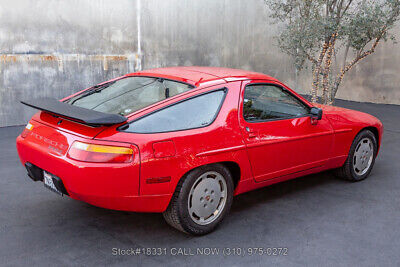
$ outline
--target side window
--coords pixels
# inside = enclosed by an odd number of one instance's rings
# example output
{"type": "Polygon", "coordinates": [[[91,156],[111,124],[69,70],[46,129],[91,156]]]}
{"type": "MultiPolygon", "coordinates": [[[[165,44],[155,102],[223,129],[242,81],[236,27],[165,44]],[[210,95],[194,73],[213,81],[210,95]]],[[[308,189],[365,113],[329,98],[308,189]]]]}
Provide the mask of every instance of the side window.
{"type": "Polygon", "coordinates": [[[225,95],[225,90],[221,90],[215,91],[191,98],[182,102],[166,107],[132,122],[125,131],[139,133],[154,133],[176,131],[204,127],[210,125],[216,117],[225,95]]]}
{"type": "Polygon", "coordinates": [[[280,87],[272,85],[250,85],[245,87],[244,98],[243,115],[246,121],[258,121],[274,119],[278,119],[302,116],[309,114],[309,109],[299,100],[287,92],[281,89],[280,87]]]}

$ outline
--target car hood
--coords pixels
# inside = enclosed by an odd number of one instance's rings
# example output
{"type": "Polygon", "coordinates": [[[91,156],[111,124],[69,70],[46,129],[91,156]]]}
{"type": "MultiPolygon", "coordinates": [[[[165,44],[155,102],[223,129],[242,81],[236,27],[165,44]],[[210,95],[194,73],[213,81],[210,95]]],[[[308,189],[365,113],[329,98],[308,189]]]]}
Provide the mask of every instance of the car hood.
{"type": "Polygon", "coordinates": [[[356,123],[363,124],[374,125],[378,126],[382,124],[379,119],[369,114],[362,112],[335,106],[331,106],[319,104],[315,104],[313,105],[320,108],[323,110],[323,114],[325,115],[331,120],[350,123],[356,123]]]}

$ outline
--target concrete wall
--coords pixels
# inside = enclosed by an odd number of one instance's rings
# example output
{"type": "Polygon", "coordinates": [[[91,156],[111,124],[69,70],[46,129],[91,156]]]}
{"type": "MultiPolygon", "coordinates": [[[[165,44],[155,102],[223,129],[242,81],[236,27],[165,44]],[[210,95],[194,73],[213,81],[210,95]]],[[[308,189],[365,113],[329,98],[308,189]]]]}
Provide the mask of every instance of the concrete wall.
{"type": "MultiPolygon", "coordinates": [[[[99,82],[134,71],[137,48],[137,20],[136,0],[71,0],[67,1],[53,0],[16,0],[10,1],[0,0],[0,126],[25,124],[34,111],[18,103],[19,100],[33,97],[48,96],[60,98],[99,82]]],[[[279,51],[273,38],[279,27],[270,23],[263,0],[204,0],[200,1],[180,0],[141,0],[141,26],[142,62],[143,68],[180,65],[205,65],[241,68],[266,73],[283,81],[301,93],[308,92],[311,81],[309,71],[303,71],[297,75],[290,59],[279,51]]],[[[338,98],[372,102],[400,104],[400,46],[387,43],[380,46],[375,54],[353,69],[346,79],[338,94],[338,98]]]]}

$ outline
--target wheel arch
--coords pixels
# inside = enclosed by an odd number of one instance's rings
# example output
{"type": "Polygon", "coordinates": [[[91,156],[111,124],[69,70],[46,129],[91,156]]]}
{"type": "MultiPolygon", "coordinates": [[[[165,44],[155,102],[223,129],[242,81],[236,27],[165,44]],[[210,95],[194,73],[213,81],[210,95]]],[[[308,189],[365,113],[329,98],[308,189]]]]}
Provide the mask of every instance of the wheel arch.
{"type": "Polygon", "coordinates": [[[238,163],[234,161],[221,161],[219,162],[213,162],[205,164],[200,165],[193,168],[189,170],[180,178],[178,183],[182,181],[182,178],[186,176],[186,175],[194,170],[204,166],[212,165],[217,164],[223,165],[231,173],[234,185],[234,189],[236,189],[236,188],[239,183],[241,176],[241,169],[238,163]]]}
{"type": "Polygon", "coordinates": [[[362,128],[357,132],[356,136],[362,132],[363,131],[367,130],[371,131],[374,135],[376,140],[376,144],[378,148],[377,147],[376,155],[378,155],[381,142],[381,139],[379,133],[379,129],[377,127],[370,125],[372,126],[367,126],[362,128]]]}
{"type": "Polygon", "coordinates": [[[239,164],[233,161],[226,161],[222,162],[218,162],[223,165],[228,169],[232,176],[234,185],[234,188],[235,190],[240,180],[241,176],[241,170],[239,164]]]}
{"type": "MultiPolygon", "coordinates": [[[[367,130],[371,131],[376,139],[377,145],[377,149],[376,156],[378,155],[380,147],[380,136],[379,129],[377,127],[370,125],[371,126],[366,126],[359,129],[353,137],[352,142],[353,142],[358,135],[363,131],[367,130]]],[[[349,153],[351,148],[351,143],[350,146],[347,154],[349,153]]]]}
{"type": "Polygon", "coordinates": [[[378,153],[380,146],[380,137],[378,128],[373,126],[369,126],[362,128],[357,134],[357,135],[361,132],[365,130],[367,130],[371,131],[374,135],[375,136],[378,148],[377,147],[378,153]]]}

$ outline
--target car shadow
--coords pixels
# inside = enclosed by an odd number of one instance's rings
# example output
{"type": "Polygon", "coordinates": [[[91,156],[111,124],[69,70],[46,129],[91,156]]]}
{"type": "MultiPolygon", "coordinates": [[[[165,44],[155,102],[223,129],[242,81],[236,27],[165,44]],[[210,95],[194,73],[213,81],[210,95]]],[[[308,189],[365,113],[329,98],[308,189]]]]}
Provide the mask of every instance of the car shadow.
{"type": "Polygon", "coordinates": [[[235,197],[232,207],[231,212],[240,212],[251,209],[252,206],[274,201],[275,200],[284,198],[288,195],[293,195],[305,191],[309,190],[314,187],[319,187],[330,184],[334,184],[346,182],[337,178],[333,175],[331,171],[326,171],[324,172],[318,173],[300,177],[268,186],[244,193],[235,197]]]}
{"type": "MultiPolygon", "coordinates": [[[[154,245],[155,240],[159,244],[164,244],[169,246],[192,239],[196,237],[184,234],[168,226],[164,220],[162,214],[156,213],[139,213],[120,211],[116,211],[92,206],[83,202],[74,201],[70,203],[72,211],[80,222],[80,223],[110,238],[116,239],[123,244],[132,246],[138,243],[138,241],[154,245]]],[[[298,178],[266,187],[242,194],[234,198],[233,204],[230,215],[226,218],[225,223],[214,232],[206,237],[213,239],[228,231],[237,231],[238,228],[232,229],[228,226],[234,224],[242,225],[239,221],[241,218],[246,217],[258,212],[258,208],[279,199],[284,199],[291,195],[295,195],[313,188],[343,182],[336,178],[329,172],[324,172],[298,178]]]]}

